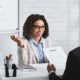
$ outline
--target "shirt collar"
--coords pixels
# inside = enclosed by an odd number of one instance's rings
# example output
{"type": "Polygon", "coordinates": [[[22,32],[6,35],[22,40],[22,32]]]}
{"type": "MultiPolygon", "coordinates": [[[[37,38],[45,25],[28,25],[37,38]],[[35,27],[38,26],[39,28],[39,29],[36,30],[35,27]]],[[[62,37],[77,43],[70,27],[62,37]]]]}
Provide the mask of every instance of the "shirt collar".
{"type": "Polygon", "coordinates": [[[37,44],[33,38],[32,36],[29,40],[31,42],[37,45],[39,44],[43,44],[43,38],[41,38],[40,42],[37,44]]]}

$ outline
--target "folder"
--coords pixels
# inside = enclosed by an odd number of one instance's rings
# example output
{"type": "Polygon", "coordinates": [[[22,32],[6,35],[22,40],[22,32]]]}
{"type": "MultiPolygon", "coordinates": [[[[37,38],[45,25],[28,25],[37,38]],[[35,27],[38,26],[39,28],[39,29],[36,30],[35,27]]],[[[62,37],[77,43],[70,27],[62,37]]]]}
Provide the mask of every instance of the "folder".
{"type": "Polygon", "coordinates": [[[59,69],[65,69],[65,68],[67,57],[62,48],[63,47],[58,46],[56,47],[46,48],[42,49],[44,50],[44,53],[48,59],[51,64],[54,64],[55,68],[56,66],[56,70],[59,69]]]}

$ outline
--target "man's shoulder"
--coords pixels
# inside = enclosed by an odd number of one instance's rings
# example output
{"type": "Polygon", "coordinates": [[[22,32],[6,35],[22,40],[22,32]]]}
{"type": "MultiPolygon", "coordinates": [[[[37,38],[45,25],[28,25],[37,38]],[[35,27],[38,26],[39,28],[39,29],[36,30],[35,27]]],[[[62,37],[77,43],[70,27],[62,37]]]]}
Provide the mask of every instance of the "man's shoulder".
{"type": "Polygon", "coordinates": [[[76,48],[71,51],[70,51],[69,55],[75,55],[79,60],[80,62],[80,47],[78,47],[76,48]]]}
{"type": "Polygon", "coordinates": [[[74,49],[70,52],[75,52],[73,53],[78,52],[80,53],[80,47],[78,47],[74,49]]]}

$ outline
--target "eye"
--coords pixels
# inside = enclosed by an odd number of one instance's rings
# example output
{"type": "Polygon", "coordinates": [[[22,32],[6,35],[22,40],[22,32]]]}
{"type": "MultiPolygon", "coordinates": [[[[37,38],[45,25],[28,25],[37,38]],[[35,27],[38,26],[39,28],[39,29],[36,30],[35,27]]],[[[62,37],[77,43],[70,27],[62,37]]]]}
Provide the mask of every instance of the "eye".
{"type": "Polygon", "coordinates": [[[46,27],[44,26],[34,25],[33,27],[37,29],[42,29],[46,27]]]}

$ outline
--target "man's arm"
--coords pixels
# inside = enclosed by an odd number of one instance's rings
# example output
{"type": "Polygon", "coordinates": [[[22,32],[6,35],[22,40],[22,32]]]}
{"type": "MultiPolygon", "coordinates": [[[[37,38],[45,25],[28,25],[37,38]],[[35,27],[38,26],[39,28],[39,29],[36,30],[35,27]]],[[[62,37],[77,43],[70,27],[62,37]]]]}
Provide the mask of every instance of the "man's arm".
{"type": "Polygon", "coordinates": [[[60,77],[55,74],[56,69],[53,64],[48,64],[47,69],[49,73],[49,80],[61,80],[60,77]]]}
{"type": "Polygon", "coordinates": [[[61,78],[54,73],[56,72],[51,72],[53,73],[49,74],[49,80],[61,80],[61,78]]]}

